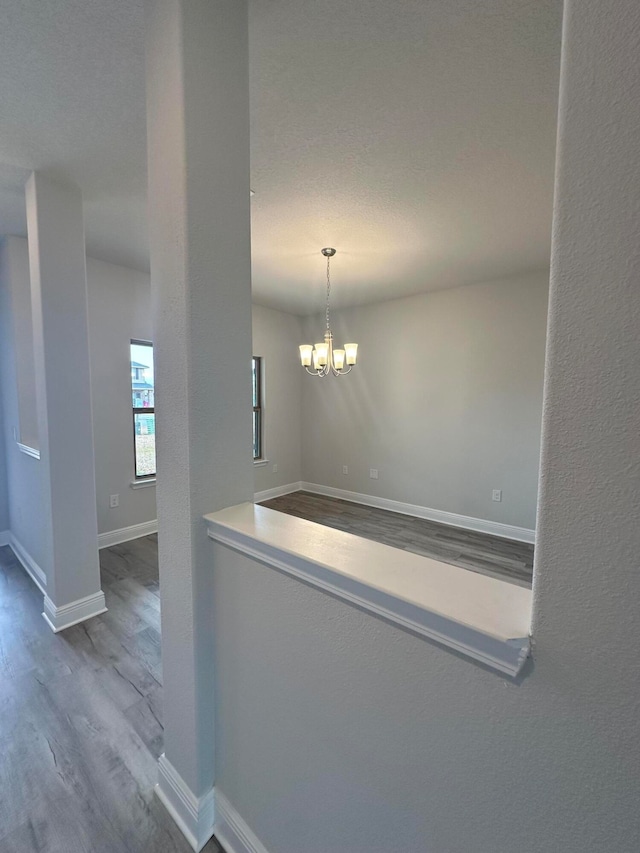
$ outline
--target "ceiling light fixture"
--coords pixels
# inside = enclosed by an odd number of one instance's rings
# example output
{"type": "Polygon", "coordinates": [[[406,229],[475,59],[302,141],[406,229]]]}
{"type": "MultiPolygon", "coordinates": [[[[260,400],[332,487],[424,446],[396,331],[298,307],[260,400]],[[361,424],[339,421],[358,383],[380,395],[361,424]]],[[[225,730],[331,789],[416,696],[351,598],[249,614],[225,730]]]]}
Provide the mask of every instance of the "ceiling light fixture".
{"type": "Polygon", "coordinates": [[[327,376],[331,374],[335,376],[346,375],[356,363],[358,345],[354,343],[346,343],[343,349],[333,349],[333,338],[330,327],[329,312],[330,286],[330,260],[336,253],[335,248],[323,248],[320,253],[327,258],[326,323],[326,328],[324,336],[324,342],[313,345],[303,345],[299,346],[301,363],[308,373],[315,376],[327,376]]]}

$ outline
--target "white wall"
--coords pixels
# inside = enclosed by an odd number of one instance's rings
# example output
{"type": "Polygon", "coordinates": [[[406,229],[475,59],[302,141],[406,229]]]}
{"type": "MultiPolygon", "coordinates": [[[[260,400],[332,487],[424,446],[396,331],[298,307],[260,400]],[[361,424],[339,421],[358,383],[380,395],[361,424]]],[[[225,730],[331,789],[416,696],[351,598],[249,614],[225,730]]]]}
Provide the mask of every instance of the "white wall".
{"type": "MultiPolygon", "coordinates": [[[[419,295],[332,313],[332,327],[337,344],[355,340],[359,345],[359,363],[346,378],[320,380],[305,376],[303,380],[302,480],[477,518],[533,529],[535,524],[548,286],[548,271],[521,277],[419,295]],[[491,494],[495,488],[503,491],[502,503],[493,502],[491,494]],[[379,480],[369,479],[369,468],[379,469],[379,480]],[[342,465],[348,465],[349,475],[342,474],[342,465]]],[[[303,323],[305,341],[318,341],[324,318],[313,317],[303,323]]]]}
{"type": "Polygon", "coordinates": [[[148,274],[88,258],[87,263],[87,281],[89,301],[89,319],[98,527],[99,534],[156,519],[155,486],[134,490],[129,486],[134,479],[134,467],[129,345],[132,339],[152,340],[150,308],[150,282],[148,274]],[[108,506],[111,494],[119,494],[119,506],[112,509],[108,506]]]}
{"type": "Polygon", "coordinates": [[[216,642],[218,787],[271,853],[380,853],[391,850],[406,853],[629,853],[640,849],[640,741],[638,723],[640,672],[634,638],[640,592],[638,502],[638,365],[640,361],[640,245],[637,240],[640,156],[637,94],[640,84],[637,50],[640,10],[636,0],[604,4],[599,0],[566,0],[548,349],[545,381],[540,504],[534,585],[533,660],[523,680],[516,684],[216,544],[213,601],[216,642]]]}
{"type": "Polygon", "coordinates": [[[253,354],[263,358],[264,450],[269,464],[255,466],[255,491],[259,492],[301,480],[301,402],[302,378],[297,349],[300,333],[300,321],[298,317],[253,304],[253,354]],[[272,471],[274,464],[278,466],[277,472],[272,471]]]}

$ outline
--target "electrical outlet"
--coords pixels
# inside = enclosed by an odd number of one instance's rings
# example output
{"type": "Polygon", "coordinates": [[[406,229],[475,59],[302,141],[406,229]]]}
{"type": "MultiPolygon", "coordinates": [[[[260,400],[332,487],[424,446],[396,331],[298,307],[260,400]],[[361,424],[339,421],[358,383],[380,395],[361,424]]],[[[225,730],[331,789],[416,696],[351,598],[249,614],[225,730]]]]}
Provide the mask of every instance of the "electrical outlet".
{"type": "Polygon", "coordinates": [[[119,506],[119,496],[120,495],[116,494],[114,495],[110,495],[109,504],[110,508],[115,508],[119,506]]]}
{"type": "Polygon", "coordinates": [[[278,473],[278,464],[276,463],[274,463],[272,467],[273,474],[274,473],[278,473]]]}
{"type": "Polygon", "coordinates": [[[496,502],[501,502],[502,500],[502,490],[500,489],[494,489],[492,492],[492,500],[496,502]]]}
{"type": "Polygon", "coordinates": [[[371,468],[369,472],[369,477],[372,479],[378,479],[378,469],[371,468]]]}
{"type": "Polygon", "coordinates": [[[342,471],[343,475],[348,475],[348,467],[347,465],[343,465],[342,467],[342,471]]]}

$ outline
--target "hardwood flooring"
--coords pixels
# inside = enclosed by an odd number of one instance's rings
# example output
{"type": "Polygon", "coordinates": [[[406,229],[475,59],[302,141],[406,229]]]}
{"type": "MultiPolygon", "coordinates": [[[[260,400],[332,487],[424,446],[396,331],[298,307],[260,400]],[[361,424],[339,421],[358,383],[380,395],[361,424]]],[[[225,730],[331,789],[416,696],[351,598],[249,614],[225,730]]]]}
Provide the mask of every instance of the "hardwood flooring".
{"type": "Polygon", "coordinates": [[[302,491],[293,493],[262,502],[262,506],[352,533],[356,535],[484,574],[504,579],[521,586],[531,587],[532,579],[534,546],[528,544],[437,523],[430,521],[302,491]]]}
{"type": "MultiPolygon", "coordinates": [[[[190,853],[190,846],[153,793],[157,759],[162,750],[162,685],[156,536],[150,536],[100,551],[103,588],[109,612],[54,635],[42,617],[42,596],[8,547],[0,547],[0,852],[9,853],[190,853]]],[[[204,849],[208,853],[221,853],[222,849],[213,838],[204,849]]]]}

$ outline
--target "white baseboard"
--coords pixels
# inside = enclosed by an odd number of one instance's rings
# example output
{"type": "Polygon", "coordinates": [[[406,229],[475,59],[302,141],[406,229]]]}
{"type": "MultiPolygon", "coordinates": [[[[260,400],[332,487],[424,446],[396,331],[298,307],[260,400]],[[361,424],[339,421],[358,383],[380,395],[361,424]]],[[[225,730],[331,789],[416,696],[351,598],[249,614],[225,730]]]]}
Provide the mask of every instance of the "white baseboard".
{"type": "Polygon", "coordinates": [[[157,519],[154,520],[99,534],[98,537],[98,547],[101,549],[152,534],[157,533],[158,529],[157,519]]]}
{"type": "Polygon", "coordinates": [[[472,517],[374,496],[301,481],[298,485],[301,490],[387,510],[398,513],[425,519],[460,528],[489,534],[508,539],[531,543],[535,542],[535,531],[530,529],[472,517]]]}
{"type": "Polygon", "coordinates": [[[10,531],[6,530],[4,531],[0,531],[0,547],[2,547],[10,544],[10,531]]]}
{"type": "Polygon", "coordinates": [[[7,544],[10,546],[21,564],[42,593],[46,594],[47,581],[45,572],[35,561],[22,545],[10,531],[7,531],[7,544]]]}
{"type": "Polygon", "coordinates": [[[255,493],[254,496],[254,502],[258,503],[298,491],[303,488],[304,483],[299,482],[292,483],[255,493]]]}
{"type": "Polygon", "coordinates": [[[102,613],[106,612],[104,592],[100,591],[57,608],[46,593],[44,599],[44,611],[42,615],[53,631],[57,633],[65,629],[102,613]]]}
{"type": "Polygon", "coordinates": [[[204,847],[213,834],[215,814],[214,788],[202,797],[197,797],[163,753],[158,760],[158,782],[155,788],[155,792],[193,849],[197,853],[204,847]]]}
{"type": "Polygon", "coordinates": [[[216,819],[214,827],[214,835],[228,853],[268,853],[268,851],[230,803],[221,791],[216,790],[215,796],[216,814],[216,819]]]}

